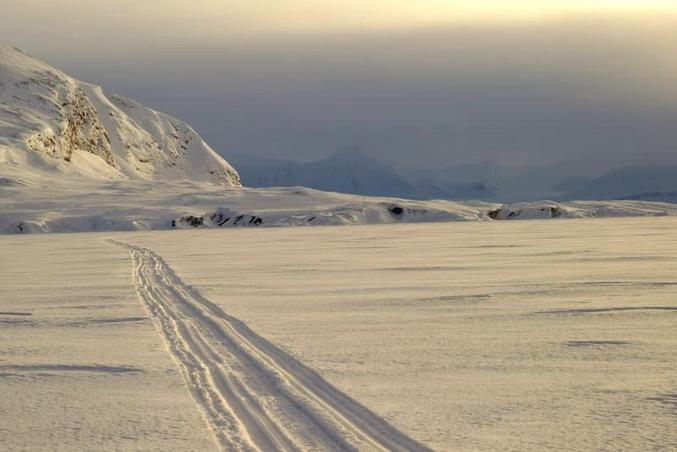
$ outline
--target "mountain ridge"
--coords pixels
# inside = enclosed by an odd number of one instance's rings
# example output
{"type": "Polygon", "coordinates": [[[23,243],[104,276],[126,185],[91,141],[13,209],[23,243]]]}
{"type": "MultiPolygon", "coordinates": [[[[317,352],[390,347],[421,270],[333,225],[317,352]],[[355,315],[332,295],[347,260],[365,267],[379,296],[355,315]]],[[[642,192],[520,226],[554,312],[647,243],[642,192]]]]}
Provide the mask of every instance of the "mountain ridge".
{"type": "Polygon", "coordinates": [[[593,179],[586,184],[570,192],[568,196],[572,198],[583,199],[622,199],[677,202],[677,165],[639,165],[637,166],[626,166],[593,179]]]}
{"type": "Polygon", "coordinates": [[[185,180],[216,183],[227,186],[240,186],[239,176],[230,164],[207,145],[192,127],[182,121],[121,96],[108,93],[100,86],[79,81],[14,47],[0,46],[0,163],[49,176],[59,173],[106,179],[185,180]]]}
{"type": "Polygon", "coordinates": [[[275,158],[261,158],[234,154],[231,158],[246,185],[254,187],[281,187],[304,186],[320,190],[368,196],[382,196],[424,200],[429,199],[489,199],[495,194],[493,189],[485,184],[478,182],[439,184],[424,177],[416,177],[416,173],[404,175],[394,170],[385,163],[376,160],[367,153],[359,150],[349,149],[334,153],[322,159],[306,162],[275,158]]]}

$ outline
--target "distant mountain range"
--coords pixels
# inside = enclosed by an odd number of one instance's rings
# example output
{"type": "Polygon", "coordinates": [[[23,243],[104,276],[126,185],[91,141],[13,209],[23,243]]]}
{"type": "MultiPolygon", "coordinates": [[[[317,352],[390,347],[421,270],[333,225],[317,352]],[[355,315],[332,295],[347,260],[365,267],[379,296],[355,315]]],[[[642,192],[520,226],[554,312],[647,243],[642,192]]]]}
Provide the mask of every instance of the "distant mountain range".
{"type": "Polygon", "coordinates": [[[677,166],[637,166],[623,168],[595,178],[590,178],[571,174],[567,165],[533,166],[504,166],[491,161],[427,170],[408,170],[400,174],[385,164],[374,159],[364,152],[352,150],[337,153],[327,158],[307,163],[288,160],[235,155],[229,157],[230,162],[237,168],[244,185],[253,187],[292,186],[304,186],[326,191],[373,196],[385,196],[418,199],[481,200],[488,201],[511,202],[550,199],[559,201],[580,200],[635,200],[677,202],[677,166]]]}
{"type": "Polygon", "coordinates": [[[475,199],[509,202],[558,198],[569,190],[561,186],[566,176],[566,168],[554,165],[548,166],[526,166],[522,167],[502,165],[489,161],[458,165],[439,169],[416,171],[410,176],[416,178],[420,185],[424,181],[440,188],[444,192],[455,191],[459,195],[456,199],[469,199],[466,195],[481,195],[475,199]],[[477,191],[468,193],[456,187],[475,187],[477,191]]]}
{"type": "Polygon", "coordinates": [[[266,159],[235,156],[229,159],[238,169],[244,185],[252,187],[291,186],[304,186],[326,191],[376,196],[386,196],[410,198],[418,198],[416,187],[401,177],[388,167],[376,161],[360,151],[345,151],[315,162],[304,163],[287,160],[266,159]]]}
{"type": "Polygon", "coordinates": [[[352,150],[337,153],[327,158],[307,163],[285,160],[234,155],[229,156],[229,161],[237,168],[244,185],[254,187],[277,187],[304,186],[326,191],[373,196],[383,196],[416,199],[490,199],[496,196],[495,189],[481,182],[460,182],[446,181],[440,177],[435,179],[413,173],[407,178],[398,174],[386,164],[377,161],[361,151],[352,150]]]}
{"type": "Polygon", "coordinates": [[[492,162],[485,162],[431,170],[408,170],[400,174],[384,163],[378,161],[361,151],[351,150],[337,153],[321,160],[305,163],[289,160],[265,158],[230,154],[229,160],[237,169],[245,186],[258,187],[273,187],[304,186],[327,191],[373,196],[386,196],[416,199],[481,200],[506,202],[555,198],[580,185],[569,187],[569,183],[586,183],[585,179],[567,181],[557,177],[564,173],[559,167],[516,167],[502,166],[492,162]]]}
{"type": "Polygon", "coordinates": [[[633,167],[626,167],[594,179],[567,194],[569,199],[581,199],[585,200],[594,199],[605,200],[616,199],[639,200],[670,202],[677,202],[677,166],[637,166],[633,167]]]}

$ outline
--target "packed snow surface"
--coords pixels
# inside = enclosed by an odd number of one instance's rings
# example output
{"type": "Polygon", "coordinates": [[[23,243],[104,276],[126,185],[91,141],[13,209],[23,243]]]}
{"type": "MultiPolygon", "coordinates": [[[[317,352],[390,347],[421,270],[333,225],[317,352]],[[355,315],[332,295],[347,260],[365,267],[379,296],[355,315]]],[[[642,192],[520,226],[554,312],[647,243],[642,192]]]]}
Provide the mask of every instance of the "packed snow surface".
{"type": "Polygon", "coordinates": [[[390,225],[341,228],[121,232],[0,237],[3,258],[0,264],[0,442],[5,450],[116,450],[313,449],[348,448],[398,450],[671,450],[677,445],[674,423],[677,394],[677,342],[674,265],[677,260],[677,218],[626,219],[390,225]]]}

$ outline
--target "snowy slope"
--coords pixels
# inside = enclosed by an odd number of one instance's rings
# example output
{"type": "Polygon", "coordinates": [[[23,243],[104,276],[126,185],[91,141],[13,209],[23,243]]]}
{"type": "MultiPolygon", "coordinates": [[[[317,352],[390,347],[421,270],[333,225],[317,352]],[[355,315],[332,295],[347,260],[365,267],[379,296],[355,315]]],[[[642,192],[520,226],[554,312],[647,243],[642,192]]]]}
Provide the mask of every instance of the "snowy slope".
{"type": "Polygon", "coordinates": [[[0,165],[16,167],[32,174],[40,172],[55,178],[61,174],[76,174],[97,179],[186,180],[217,183],[228,186],[239,186],[239,177],[232,167],[209,147],[191,127],[176,119],[148,108],[134,101],[106,93],[101,87],[78,81],[14,48],[0,46],[0,165]]]}

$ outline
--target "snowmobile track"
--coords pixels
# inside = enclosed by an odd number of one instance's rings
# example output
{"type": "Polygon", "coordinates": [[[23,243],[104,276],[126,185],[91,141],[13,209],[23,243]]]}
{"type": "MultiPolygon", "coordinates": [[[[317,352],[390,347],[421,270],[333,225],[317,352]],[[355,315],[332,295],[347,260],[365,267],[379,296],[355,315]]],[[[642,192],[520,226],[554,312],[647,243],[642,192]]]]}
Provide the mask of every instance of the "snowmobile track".
{"type": "Polygon", "coordinates": [[[109,243],[128,249],[133,259],[133,280],[137,293],[175,360],[219,447],[224,450],[292,451],[297,450],[355,450],[420,451],[431,450],[410,438],[324,380],[320,375],[254,332],[242,322],[228,315],[219,307],[205,298],[196,290],[183,282],[162,258],[150,250],[109,239],[109,243]]]}

